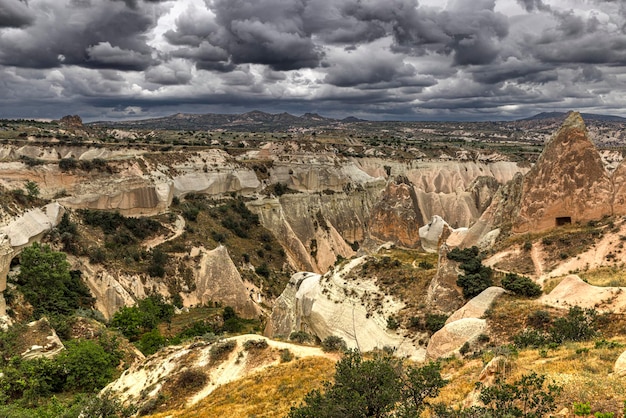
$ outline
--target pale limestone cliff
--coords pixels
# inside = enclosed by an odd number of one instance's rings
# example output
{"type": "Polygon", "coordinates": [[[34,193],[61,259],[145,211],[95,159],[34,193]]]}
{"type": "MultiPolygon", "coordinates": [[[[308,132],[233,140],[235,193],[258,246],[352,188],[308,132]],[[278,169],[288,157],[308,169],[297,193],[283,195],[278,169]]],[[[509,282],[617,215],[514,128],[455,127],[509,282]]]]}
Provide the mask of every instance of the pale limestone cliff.
{"type": "Polygon", "coordinates": [[[259,307],[251,298],[249,292],[244,283],[226,248],[221,245],[211,251],[203,248],[197,248],[192,251],[197,260],[196,269],[194,270],[195,288],[192,292],[182,294],[185,305],[203,305],[216,300],[227,306],[233,307],[238,314],[245,318],[256,318],[261,312],[259,307]]]}
{"type": "Polygon", "coordinates": [[[399,355],[406,355],[416,359],[423,359],[424,352],[410,341],[406,341],[398,332],[387,329],[387,318],[401,310],[404,304],[390,296],[383,294],[372,279],[361,279],[354,281],[346,281],[342,278],[365,261],[365,257],[352,260],[341,267],[322,276],[311,273],[299,273],[293,276],[286,290],[279,298],[273,310],[266,332],[269,337],[276,335],[286,336],[295,331],[303,331],[313,334],[322,340],[331,335],[338,336],[344,339],[349,347],[367,351],[387,346],[396,348],[399,355]]]}

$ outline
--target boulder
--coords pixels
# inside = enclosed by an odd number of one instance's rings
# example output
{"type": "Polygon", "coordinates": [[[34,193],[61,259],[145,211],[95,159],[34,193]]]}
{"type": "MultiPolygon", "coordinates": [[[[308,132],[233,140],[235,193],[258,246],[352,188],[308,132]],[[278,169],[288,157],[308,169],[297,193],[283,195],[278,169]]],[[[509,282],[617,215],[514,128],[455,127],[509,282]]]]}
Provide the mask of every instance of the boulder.
{"type": "Polygon", "coordinates": [[[613,368],[613,372],[619,376],[622,377],[626,376],[626,351],[624,351],[618,358],[615,363],[613,368]]]}
{"type": "Polygon", "coordinates": [[[447,319],[446,324],[465,318],[482,318],[497,298],[506,292],[502,287],[493,286],[486,289],[478,295],[473,298],[469,301],[461,308],[455,312],[447,319]]]}
{"type": "Polygon", "coordinates": [[[422,247],[425,251],[434,253],[439,251],[439,242],[444,229],[444,227],[449,227],[445,220],[438,215],[434,215],[429,223],[419,228],[419,235],[422,247]]]}
{"type": "Polygon", "coordinates": [[[485,333],[487,329],[487,325],[486,320],[474,318],[465,318],[449,323],[448,323],[441,329],[432,335],[426,350],[426,354],[427,358],[435,360],[440,358],[458,354],[460,348],[466,343],[471,343],[478,338],[479,335],[485,333]]]}

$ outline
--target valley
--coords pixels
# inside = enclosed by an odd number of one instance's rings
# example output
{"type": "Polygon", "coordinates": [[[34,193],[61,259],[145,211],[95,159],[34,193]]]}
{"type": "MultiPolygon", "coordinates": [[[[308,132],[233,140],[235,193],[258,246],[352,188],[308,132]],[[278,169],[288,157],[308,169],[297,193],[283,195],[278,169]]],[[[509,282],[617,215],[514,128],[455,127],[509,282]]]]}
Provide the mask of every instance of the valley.
{"type": "MultiPolygon", "coordinates": [[[[571,112],[509,122],[383,122],[251,112],[241,115],[177,115],[153,120],[83,124],[79,117],[67,117],[55,122],[0,120],[0,415],[17,416],[69,416],[96,416],[107,407],[113,416],[193,417],[198,416],[250,417],[305,416],[306,393],[316,389],[329,394],[349,353],[363,355],[363,365],[378,361],[409,373],[434,363],[446,382],[431,395],[423,416],[468,416],[470,409],[495,405],[474,384],[487,388],[519,380],[535,372],[558,389],[549,413],[574,417],[575,406],[588,403],[594,412],[623,414],[626,397],[626,325],[625,308],[626,175],[624,121],[571,112]],[[73,371],[82,362],[92,373],[73,371]]],[[[395,416],[404,400],[398,398],[385,416],[395,416]]]]}

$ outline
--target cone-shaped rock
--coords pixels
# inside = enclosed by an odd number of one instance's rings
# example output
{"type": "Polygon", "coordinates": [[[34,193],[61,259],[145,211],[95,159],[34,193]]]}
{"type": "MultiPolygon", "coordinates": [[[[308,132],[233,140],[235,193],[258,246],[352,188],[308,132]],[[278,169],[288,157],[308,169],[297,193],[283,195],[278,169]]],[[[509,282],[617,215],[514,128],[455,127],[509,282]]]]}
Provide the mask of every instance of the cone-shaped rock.
{"type": "Polygon", "coordinates": [[[534,232],[548,229],[565,223],[583,222],[612,214],[612,185],[598,152],[587,136],[586,128],[579,113],[571,112],[558,132],[549,140],[535,165],[524,178],[519,214],[513,228],[515,233],[534,232]]]}

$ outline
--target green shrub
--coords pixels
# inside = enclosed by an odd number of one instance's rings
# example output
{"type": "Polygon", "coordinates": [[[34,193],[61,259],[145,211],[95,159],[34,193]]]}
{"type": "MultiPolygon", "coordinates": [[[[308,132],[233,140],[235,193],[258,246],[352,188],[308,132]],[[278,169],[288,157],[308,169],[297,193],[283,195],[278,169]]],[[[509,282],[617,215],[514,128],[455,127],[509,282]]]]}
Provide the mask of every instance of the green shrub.
{"type": "Polygon", "coordinates": [[[397,330],[399,326],[399,324],[397,320],[392,316],[389,316],[387,319],[387,329],[393,330],[397,330]]]}
{"type": "Polygon", "coordinates": [[[213,344],[209,352],[210,357],[212,361],[224,360],[228,355],[228,354],[234,350],[237,344],[235,340],[229,340],[227,341],[217,342],[213,344]]]}
{"type": "Polygon", "coordinates": [[[418,263],[418,267],[425,270],[429,270],[434,268],[434,266],[432,263],[425,261],[421,261],[418,263]]]}
{"type": "Polygon", "coordinates": [[[80,271],[70,271],[65,253],[55,252],[47,245],[42,245],[34,243],[29,247],[25,247],[20,254],[20,260],[21,268],[17,280],[18,285],[25,298],[34,308],[34,313],[36,318],[46,315],[69,315],[80,307],[89,308],[93,305],[94,301],[88,288],[81,279],[80,271]]]}
{"type": "Polygon", "coordinates": [[[289,336],[289,340],[302,344],[309,342],[313,340],[313,337],[309,334],[303,331],[293,331],[289,336]]]}
{"type": "Polygon", "coordinates": [[[345,351],[347,348],[347,346],[344,339],[340,337],[336,336],[328,336],[322,341],[321,346],[324,352],[334,352],[345,351]]]}
{"type": "Polygon", "coordinates": [[[552,319],[550,313],[546,311],[542,310],[537,310],[528,315],[528,324],[536,329],[543,329],[550,324],[552,319]]]}
{"type": "Polygon", "coordinates": [[[428,313],[425,318],[425,327],[429,332],[434,333],[444,327],[446,320],[447,322],[448,316],[446,315],[438,314],[434,314],[428,313]]]}
{"type": "Polygon", "coordinates": [[[112,379],[115,368],[119,362],[119,357],[106,351],[102,346],[95,342],[90,340],[74,340],[66,343],[66,349],[59,356],[58,361],[63,371],[66,375],[65,388],[71,390],[92,391],[103,387],[112,379]]]}
{"type": "Polygon", "coordinates": [[[139,349],[144,355],[148,356],[157,352],[161,348],[167,346],[167,340],[161,334],[157,328],[155,328],[148,332],[144,333],[136,344],[139,349]]]}
{"type": "Polygon", "coordinates": [[[280,359],[282,363],[290,362],[293,358],[293,355],[289,349],[281,349],[280,352],[280,359]]]}
{"type": "Polygon", "coordinates": [[[302,405],[291,409],[288,418],[370,417],[419,417],[428,404],[427,399],[436,397],[441,389],[447,382],[441,378],[439,364],[431,363],[419,368],[410,366],[405,368],[401,361],[389,355],[377,356],[370,360],[363,360],[358,350],[349,350],[336,365],[336,370],[333,382],[325,382],[323,391],[315,390],[307,394],[302,405]]]}
{"type": "Polygon", "coordinates": [[[503,288],[512,292],[517,295],[522,296],[534,298],[540,296],[542,292],[541,287],[529,278],[525,276],[521,276],[514,273],[507,273],[502,280],[502,284],[503,288]]]}
{"type": "Polygon", "coordinates": [[[446,255],[449,259],[460,263],[459,267],[466,273],[463,275],[459,275],[456,284],[462,289],[463,295],[467,300],[474,297],[493,284],[492,277],[493,272],[491,268],[481,265],[482,258],[479,254],[479,249],[475,246],[464,249],[454,248],[446,255]]]}
{"type": "Polygon", "coordinates": [[[186,369],[177,376],[176,382],[177,386],[183,389],[187,392],[194,392],[200,389],[205,386],[208,381],[208,377],[205,372],[200,369],[186,369]]]}
{"type": "Polygon", "coordinates": [[[246,351],[255,350],[262,350],[268,348],[269,345],[265,339],[260,339],[256,340],[246,340],[243,345],[243,346],[246,351]]]}
{"type": "Polygon", "coordinates": [[[520,333],[514,336],[513,338],[515,346],[519,348],[526,348],[528,347],[537,348],[545,346],[549,341],[549,336],[541,332],[534,329],[525,329],[520,333]]]}
{"type": "Polygon", "coordinates": [[[593,308],[583,309],[576,306],[570,308],[567,316],[554,320],[553,324],[549,331],[552,341],[559,343],[567,341],[585,341],[593,338],[598,335],[598,325],[600,318],[597,311],[593,308]]]}

